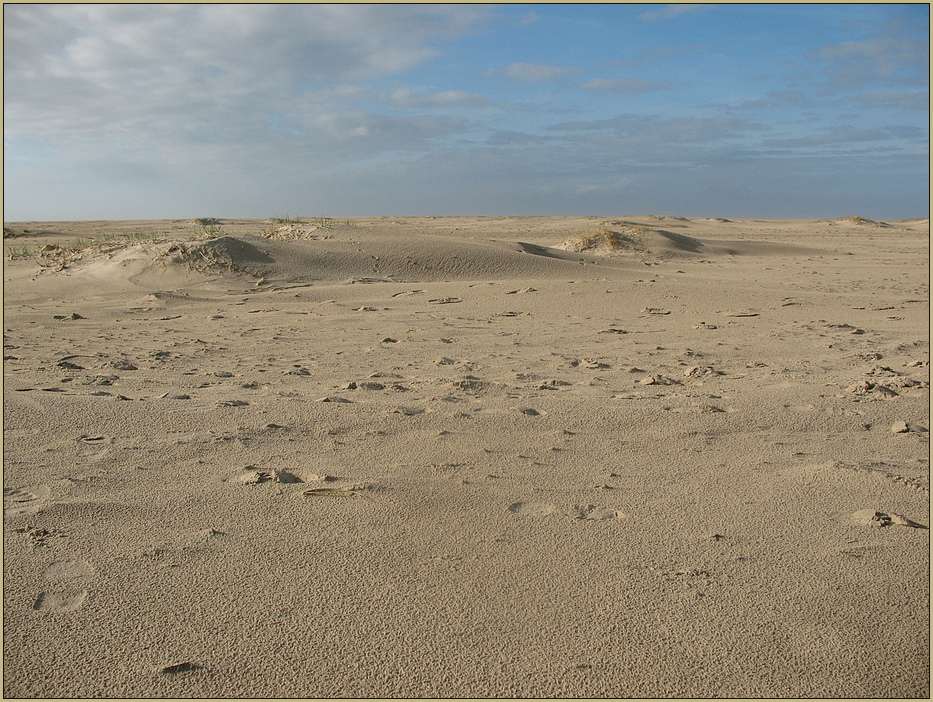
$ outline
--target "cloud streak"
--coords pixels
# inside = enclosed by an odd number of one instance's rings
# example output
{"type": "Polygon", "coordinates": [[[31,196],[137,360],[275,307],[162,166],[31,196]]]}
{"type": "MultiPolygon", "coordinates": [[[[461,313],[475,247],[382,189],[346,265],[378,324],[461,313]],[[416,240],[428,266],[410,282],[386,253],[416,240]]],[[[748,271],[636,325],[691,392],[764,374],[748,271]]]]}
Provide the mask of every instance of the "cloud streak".
{"type": "Polygon", "coordinates": [[[503,77],[531,83],[560,80],[579,72],[579,69],[532,63],[519,62],[511,64],[498,72],[503,77]]]}
{"type": "Polygon", "coordinates": [[[487,105],[491,102],[486,96],[457,90],[453,91],[444,91],[432,93],[416,93],[408,88],[401,88],[387,96],[388,102],[399,107],[415,109],[424,109],[442,107],[482,107],[487,105]]]}
{"type": "Polygon", "coordinates": [[[577,85],[584,90],[600,92],[629,93],[640,93],[667,89],[665,85],[656,81],[649,79],[591,79],[580,83],[577,85]]]}
{"type": "Polygon", "coordinates": [[[812,54],[822,63],[822,68],[828,79],[830,88],[855,88],[880,84],[916,86],[929,84],[929,41],[913,36],[906,36],[893,30],[868,39],[849,41],[826,45],[812,54]]]}
{"type": "Polygon", "coordinates": [[[706,4],[668,4],[659,9],[645,12],[638,15],[639,19],[645,22],[658,22],[675,18],[684,14],[702,11],[710,9],[714,5],[706,4]]]}

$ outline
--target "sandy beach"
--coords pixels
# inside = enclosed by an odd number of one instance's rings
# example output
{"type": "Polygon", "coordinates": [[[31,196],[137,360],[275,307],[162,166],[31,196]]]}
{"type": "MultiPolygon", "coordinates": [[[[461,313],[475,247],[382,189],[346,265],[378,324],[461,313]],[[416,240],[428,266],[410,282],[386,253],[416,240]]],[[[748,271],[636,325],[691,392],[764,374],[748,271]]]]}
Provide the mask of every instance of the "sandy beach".
{"type": "Polygon", "coordinates": [[[623,216],[613,217],[469,217],[4,223],[4,696],[49,697],[820,697],[929,698],[929,220],[878,222],[855,217],[823,221],[623,216]]]}

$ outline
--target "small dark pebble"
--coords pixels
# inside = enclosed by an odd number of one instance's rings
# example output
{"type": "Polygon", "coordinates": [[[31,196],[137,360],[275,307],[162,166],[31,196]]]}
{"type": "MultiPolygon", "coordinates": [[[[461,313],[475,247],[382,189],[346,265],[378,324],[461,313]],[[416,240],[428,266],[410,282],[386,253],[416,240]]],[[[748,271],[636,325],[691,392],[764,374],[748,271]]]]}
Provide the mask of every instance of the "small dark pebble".
{"type": "Polygon", "coordinates": [[[195,671],[201,669],[203,666],[190,662],[183,662],[185,663],[176,664],[162,668],[160,672],[163,674],[174,675],[179,673],[195,671]]]}

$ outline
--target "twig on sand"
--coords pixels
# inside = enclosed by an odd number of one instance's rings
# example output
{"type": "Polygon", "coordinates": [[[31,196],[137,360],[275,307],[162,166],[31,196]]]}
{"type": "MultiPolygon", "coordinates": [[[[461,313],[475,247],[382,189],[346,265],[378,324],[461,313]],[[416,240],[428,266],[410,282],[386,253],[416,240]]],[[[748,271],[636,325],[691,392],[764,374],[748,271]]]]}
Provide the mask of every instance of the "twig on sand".
{"type": "Polygon", "coordinates": [[[319,495],[334,495],[354,498],[365,499],[372,501],[372,499],[355,489],[350,488],[328,487],[321,487],[319,488],[309,488],[302,493],[306,496],[319,495]]]}

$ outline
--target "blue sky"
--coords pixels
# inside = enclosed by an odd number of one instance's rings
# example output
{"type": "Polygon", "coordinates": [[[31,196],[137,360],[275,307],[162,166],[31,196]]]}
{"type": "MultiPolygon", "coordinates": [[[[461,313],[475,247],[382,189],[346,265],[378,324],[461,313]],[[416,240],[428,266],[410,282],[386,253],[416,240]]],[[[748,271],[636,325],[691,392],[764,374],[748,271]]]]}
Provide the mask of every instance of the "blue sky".
{"type": "Polygon", "coordinates": [[[454,5],[92,5],[4,5],[4,220],[387,215],[638,215],[824,218],[858,215],[889,220],[929,216],[929,5],[919,4],[664,5],[660,4],[454,5]]]}

